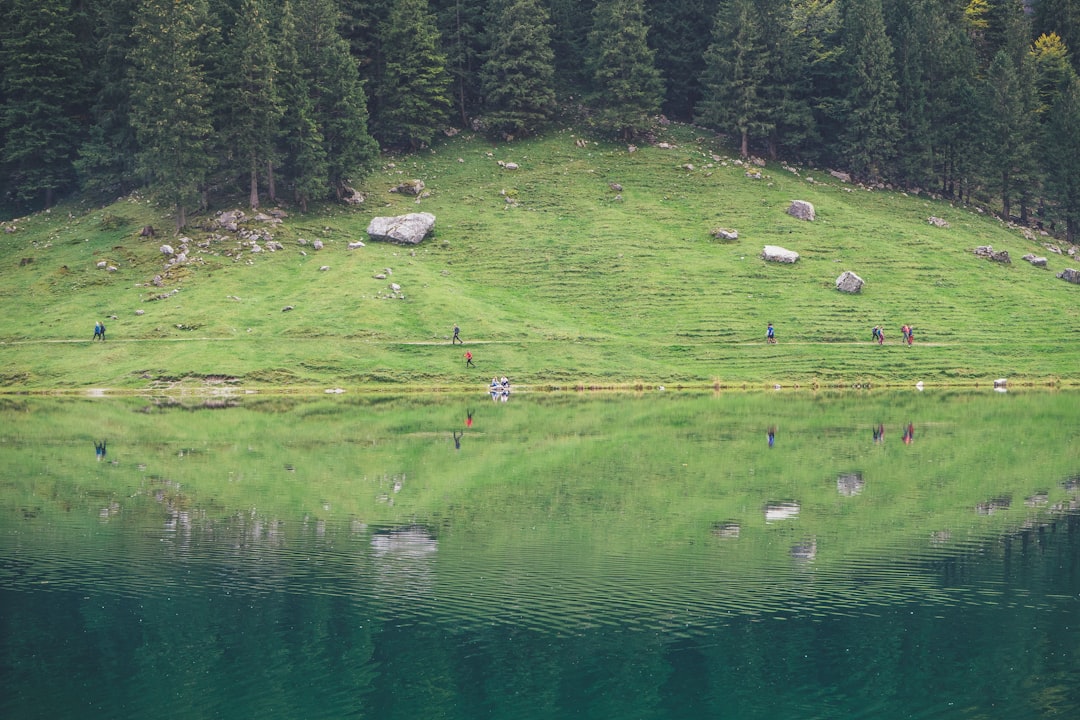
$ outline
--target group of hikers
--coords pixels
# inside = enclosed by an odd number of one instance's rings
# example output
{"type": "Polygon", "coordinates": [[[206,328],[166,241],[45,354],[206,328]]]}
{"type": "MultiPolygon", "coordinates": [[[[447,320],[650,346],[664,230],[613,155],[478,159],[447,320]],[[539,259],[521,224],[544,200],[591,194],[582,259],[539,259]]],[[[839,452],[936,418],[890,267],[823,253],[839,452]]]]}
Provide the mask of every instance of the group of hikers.
{"type": "Polygon", "coordinates": [[[98,340],[105,341],[105,336],[106,328],[103,322],[99,321],[95,323],[94,330],[94,334],[92,340],[98,340]]]}
{"type": "MultiPolygon", "coordinates": [[[[913,328],[905,323],[901,328],[903,339],[909,346],[913,344],[913,328]]],[[[884,330],[879,326],[875,326],[872,331],[872,338],[877,341],[880,346],[884,343],[884,330]]]]}
{"type": "MultiPolygon", "coordinates": [[[[913,344],[913,329],[909,324],[904,324],[901,328],[903,339],[909,346],[913,344]]],[[[880,345],[884,345],[884,329],[880,326],[874,326],[872,330],[872,338],[880,345]]],[[[766,342],[770,344],[776,344],[776,339],[775,330],[772,323],[768,323],[766,333],[766,342]]]]}

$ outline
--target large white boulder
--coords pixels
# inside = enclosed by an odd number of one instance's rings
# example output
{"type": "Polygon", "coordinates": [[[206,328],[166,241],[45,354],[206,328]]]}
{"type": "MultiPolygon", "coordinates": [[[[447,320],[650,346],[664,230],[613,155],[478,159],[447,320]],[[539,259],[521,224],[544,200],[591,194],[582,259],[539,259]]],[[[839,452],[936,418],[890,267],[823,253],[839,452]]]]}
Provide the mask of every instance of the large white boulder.
{"type": "Polygon", "coordinates": [[[366,229],[372,240],[376,240],[402,244],[418,244],[428,235],[435,225],[435,215],[428,213],[410,213],[405,215],[389,217],[374,217],[366,229]]]}
{"type": "Polygon", "coordinates": [[[772,262],[794,263],[800,258],[797,252],[789,250],[779,246],[766,245],[763,250],[761,256],[764,260],[772,262]]]}

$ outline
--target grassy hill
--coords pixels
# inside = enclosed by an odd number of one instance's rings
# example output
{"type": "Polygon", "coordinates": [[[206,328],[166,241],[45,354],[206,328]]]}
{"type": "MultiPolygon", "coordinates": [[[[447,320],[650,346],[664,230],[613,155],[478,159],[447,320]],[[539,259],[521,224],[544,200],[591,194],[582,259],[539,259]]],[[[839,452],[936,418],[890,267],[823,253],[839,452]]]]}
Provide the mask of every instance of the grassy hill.
{"type": "Polygon", "coordinates": [[[194,388],[225,385],[277,390],[474,388],[498,374],[533,388],[896,384],[969,385],[1009,376],[1010,382],[1073,385],[1080,379],[1080,287],[1054,277],[1065,267],[1080,267],[1080,259],[1048,252],[1045,237],[1030,238],[981,213],[923,196],[867,189],[840,182],[822,170],[743,166],[701,130],[673,125],[659,138],[670,147],[587,143],[569,129],[537,139],[495,145],[481,138],[458,136],[418,154],[387,159],[361,188],[368,199],[358,207],[329,206],[304,215],[290,207],[282,224],[247,222],[244,228],[269,232],[285,249],[252,253],[235,232],[187,228],[189,262],[167,268],[159,246],[181,244],[170,232],[143,240],[142,226],[172,227],[162,208],[135,195],[103,208],[65,206],[7,223],[0,237],[0,384],[6,391],[194,388]],[[421,211],[437,215],[436,231],[416,248],[370,242],[364,230],[372,217],[421,211]],[[766,264],[759,255],[766,244],[783,246],[802,255],[795,265],[766,264]],[[839,294],[834,280],[849,269],[867,281],[861,295],[839,294]],[[784,211],[797,198],[815,204],[817,220],[800,222],[784,211]],[[1007,250],[1015,261],[1005,266],[973,255],[979,244],[1007,250]],[[389,189],[410,178],[424,180],[428,195],[419,199],[389,189]],[[456,322],[478,367],[465,369],[461,347],[449,345],[456,322]],[[915,346],[901,346],[899,327],[906,322],[915,327],[915,346]],[[738,241],[719,241],[710,232],[719,226],[738,230],[738,241]],[[1050,258],[1047,270],[1019,260],[1028,251],[1050,258]],[[95,319],[108,324],[107,342],[91,343],[95,319]],[[884,347],[870,341],[874,324],[887,329],[884,347]],[[762,342],[768,321],[777,326],[777,345],[762,342]],[[928,224],[930,215],[948,220],[948,228],[928,224]]]}

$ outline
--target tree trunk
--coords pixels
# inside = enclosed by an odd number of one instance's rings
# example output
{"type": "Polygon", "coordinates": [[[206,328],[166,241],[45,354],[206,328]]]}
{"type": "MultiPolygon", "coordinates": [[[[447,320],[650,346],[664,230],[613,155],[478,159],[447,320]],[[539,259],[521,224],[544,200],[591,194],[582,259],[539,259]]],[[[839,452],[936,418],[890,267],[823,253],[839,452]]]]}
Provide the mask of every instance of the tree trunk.
{"type": "Polygon", "coordinates": [[[1002,172],[1002,198],[1003,215],[1006,222],[1009,221],[1011,213],[1011,208],[1009,186],[1009,176],[1008,172],[1002,172]]]}
{"type": "Polygon", "coordinates": [[[183,204],[177,202],[175,212],[176,231],[178,232],[183,229],[187,224],[186,217],[186,210],[183,204]]]}
{"type": "Polygon", "coordinates": [[[275,184],[273,162],[268,160],[267,163],[267,170],[268,192],[269,197],[272,202],[277,203],[276,190],[275,184]]]}
{"type": "Polygon", "coordinates": [[[741,157],[745,159],[749,156],[748,149],[748,131],[744,129],[741,133],[741,157]]]}
{"type": "Polygon", "coordinates": [[[258,183],[257,172],[253,163],[250,173],[250,186],[249,203],[252,210],[257,210],[259,206],[259,202],[258,183]]]}
{"type": "Polygon", "coordinates": [[[54,195],[54,189],[50,187],[45,190],[45,208],[50,208],[53,206],[55,198],[54,195]]]}
{"type": "Polygon", "coordinates": [[[1076,240],[1076,219],[1070,215],[1066,220],[1066,239],[1071,244],[1075,244],[1076,240]]]}

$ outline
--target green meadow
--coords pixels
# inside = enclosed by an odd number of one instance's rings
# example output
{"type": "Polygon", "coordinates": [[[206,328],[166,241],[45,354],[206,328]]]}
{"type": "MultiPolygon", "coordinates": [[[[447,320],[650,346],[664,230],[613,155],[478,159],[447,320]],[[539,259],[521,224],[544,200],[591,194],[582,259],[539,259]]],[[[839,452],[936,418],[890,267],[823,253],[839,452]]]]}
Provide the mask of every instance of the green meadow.
{"type": "Polygon", "coordinates": [[[244,228],[268,231],[285,249],[252,253],[235,234],[209,227],[219,207],[192,219],[187,263],[167,267],[159,246],[181,243],[164,208],[136,195],[99,208],[76,203],[6,222],[0,236],[0,385],[6,391],[200,392],[215,387],[281,392],[463,389],[485,384],[492,375],[508,375],[518,388],[550,389],[904,386],[972,386],[1007,377],[1011,385],[1075,385],[1080,378],[1080,288],[1054,276],[1080,261],[1044,247],[1055,240],[1009,227],[987,214],[919,194],[868,189],[840,182],[823,169],[743,166],[715,137],[694,127],[672,125],[657,139],[669,147],[598,143],[569,129],[504,145],[461,134],[415,155],[387,157],[359,188],[367,199],[360,206],[322,206],[306,214],[286,205],[280,226],[250,221],[244,228]],[[372,217],[426,211],[437,217],[434,233],[415,248],[371,242],[364,230],[372,217]],[[764,245],[778,245],[801,254],[793,266],[761,260],[764,245]],[[849,269],[867,282],[857,296],[837,292],[834,281],[849,269]],[[816,221],[799,221],[784,212],[793,200],[815,205],[816,221]],[[980,244],[1010,252],[1012,264],[993,263],[972,253],[980,244]],[[389,190],[412,178],[425,182],[426,194],[418,198],[389,190]],[[1046,270],[1020,260],[1027,252],[1050,258],[1046,270]],[[900,344],[900,325],[915,327],[914,347],[900,344]],[[90,341],[96,319],[108,326],[105,343],[90,341]],[[887,330],[884,347],[870,341],[875,324],[887,330]],[[714,238],[717,227],[737,230],[734,242],[714,238]],[[450,345],[453,324],[460,325],[465,347],[450,345]],[[775,324],[779,343],[763,343],[768,322],[775,324]],[[156,238],[139,237],[148,223],[159,230],[156,238]],[[476,369],[464,367],[464,350],[473,352],[476,369]],[[945,219],[949,227],[930,225],[930,216],[945,219]]]}

